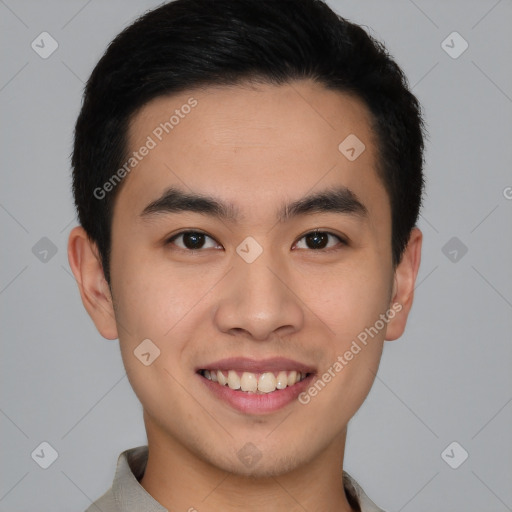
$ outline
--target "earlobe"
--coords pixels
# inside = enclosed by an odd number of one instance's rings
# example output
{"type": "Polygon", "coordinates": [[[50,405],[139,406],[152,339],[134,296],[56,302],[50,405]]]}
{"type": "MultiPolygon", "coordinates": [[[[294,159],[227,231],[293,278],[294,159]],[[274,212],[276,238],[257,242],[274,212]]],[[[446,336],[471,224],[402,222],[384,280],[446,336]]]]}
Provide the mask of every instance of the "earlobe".
{"type": "Polygon", "coordinates": [[[389,341],[399,338],[404,332],[408,316],[412,306],[414,295],[414,290],[421,259],[422,233],[416,226],[411,232],[408,244],[403,254],[402,259],[395,270],[394,283],[390,309],[398,310],[393,318],[388,322],[385,339],[389,341]]]}
{"type": "Polygon", "coordinates": [[[77,226],[71,231],[68,241],[68,260],[78,285],[83,304],[101,335],[107,339],[112,340],[118,338],[113,302],[108,284],[105,279],[100,257],[96,245],[89,238],[82,226],[77,226]]]}

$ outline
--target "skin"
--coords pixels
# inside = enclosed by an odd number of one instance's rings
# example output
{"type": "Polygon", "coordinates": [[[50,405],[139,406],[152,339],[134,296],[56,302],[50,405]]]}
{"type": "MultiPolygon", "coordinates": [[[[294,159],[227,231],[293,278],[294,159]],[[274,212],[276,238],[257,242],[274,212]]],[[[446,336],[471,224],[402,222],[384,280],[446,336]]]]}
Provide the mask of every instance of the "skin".
{"type": "Polygon", "coordinates": [[[376,156],[369,111],[361,101],[306,80],[279,86],[267,85],[210,88],[157,99],[145,105],[131,121],[129,148],[138,149],[159,123],[193,96],[199,103],[125,178],[114,207],[111,265],[111,291],[105,281],[97,250],[80,226],[73,229],[69,238],[68,256],[84,304],[99,332],[107,339],[118,339],[128,378],[143,407],[150,455],[141,485],[168,510],[235,511],[352,511],[341,483],[347,425],[368,394],[378,369],[384,342],[402,336],[413,299],[414,286],[420,262],[422,233],[415,227],[400,264],[394,269],[391,254],[391,213],[388,195],[376,171],[376,156]],[[227,357],[244,356],[259,359],[281,355],[315,366],[320,376],[347,350],[355,338],[395,304],[402,309],[306,406],[295,401],[280,410],[266,415],[243,414],[215,398],[194,373],[196,367],[227,357]],[[243,216],[236,224],[196,213],[158,214],[144,220],[140,212],[172,185],[184,190],[214,196],[238,207],[243,216]],[[367,219],[340,213],[315,213],[276,223],[275,215],[282,204],[335,185],[347,186],[368,209],[367,219]],[[164,241],[185,228],[207,233],[203,248],[191,253],[181,237],[168,245],[164,241]],[[133,355],[134,349],[147,337],[160,348],[160,356],[147,367],[133,355]],[[367,146],[357,160],[349,161],[337,147],[352,132],[367,146]],[[236,247],[249,235],[261,245],[263,253],[250,265],[237,254],[236,247]],[[316,229],[348,238],[348,246],[330,236],[323,251],[306,242],[305,235],[316,229]],[[242,464],[236,453],[250,441],[263,456],[251,469],[242,464]]]}

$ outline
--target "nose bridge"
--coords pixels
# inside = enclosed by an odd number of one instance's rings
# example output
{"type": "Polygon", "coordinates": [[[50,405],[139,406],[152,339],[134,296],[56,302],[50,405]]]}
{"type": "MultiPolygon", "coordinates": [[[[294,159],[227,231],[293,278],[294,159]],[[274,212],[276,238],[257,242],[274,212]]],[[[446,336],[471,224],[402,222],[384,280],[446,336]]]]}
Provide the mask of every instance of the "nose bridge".
{"type": "Polygon", "coordinates": [[[286,329],[290,331],[301,328],[303,320],[303,313],[300,301],[287,284],[289,273],[286,269],[286,265],[276,257],[271,249],[262,251],[258,257],[250,263],[242,257],[237,257],[234,262],[234,267],[231,272],[231,284],[223,290],[216,312],[216,320],[219,328],[225,332],[232,330],[244,330],[253,337],[259,339],[267,339],[274,331],[286,329]]]}
{"type": "Polygon", "coordinates": [[[284,265],[278,263],[277,259],[273,257],[270,250],[266,250],[258,259],[251,263],[241,262],[235,267],[235,271],[239,274],[244,296],[252,303],[253,307],[270,307],[279,303],[285,299],[284,287],[285,275],[284,265]]]}

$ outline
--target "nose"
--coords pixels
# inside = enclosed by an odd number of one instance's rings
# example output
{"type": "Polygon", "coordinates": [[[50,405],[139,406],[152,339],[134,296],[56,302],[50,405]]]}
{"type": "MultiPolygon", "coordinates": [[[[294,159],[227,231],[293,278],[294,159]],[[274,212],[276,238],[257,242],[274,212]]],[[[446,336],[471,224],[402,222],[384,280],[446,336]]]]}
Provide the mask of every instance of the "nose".
{"type": "Polygon", "coordinates": [[[273,339],[277,336],[290,335],[302,328],[304,320],[304,307],[298,294],[297,286],[293,282],[292,274],[286,263],[271,255],[271,251],[264,251],[253,263],[248,263],[240,258],[234,262],[234,266],[220,288],[217,290],[218,296],[214,319],[218,329],[223,332],[235,335],[244,335],[255,340],[263,341],[273,339]]]}

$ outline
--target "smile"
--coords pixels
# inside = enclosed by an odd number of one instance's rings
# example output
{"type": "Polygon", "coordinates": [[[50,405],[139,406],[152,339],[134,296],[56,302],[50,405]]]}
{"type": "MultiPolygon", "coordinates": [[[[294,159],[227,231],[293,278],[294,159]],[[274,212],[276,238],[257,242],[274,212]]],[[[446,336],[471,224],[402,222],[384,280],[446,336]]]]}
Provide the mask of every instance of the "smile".
{"type": "Polygon", "coordinates": [[[293,386],[308,377],[309,373],[294,370],[290,371],[281,370],[281,371],[255,373],[246,371],[242,372],[231,370],[200,370],[198,373],[207,379],[220,385],[228,387],[232,390],[238,390],[242,392],[260,394],[267,394],[293,386]]]}

